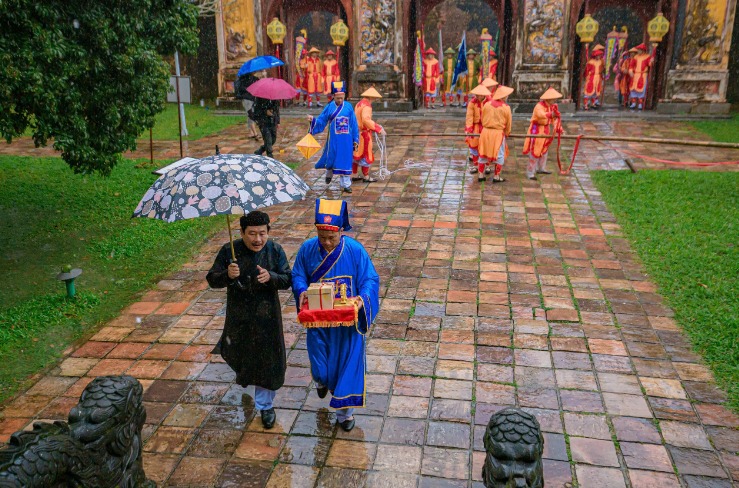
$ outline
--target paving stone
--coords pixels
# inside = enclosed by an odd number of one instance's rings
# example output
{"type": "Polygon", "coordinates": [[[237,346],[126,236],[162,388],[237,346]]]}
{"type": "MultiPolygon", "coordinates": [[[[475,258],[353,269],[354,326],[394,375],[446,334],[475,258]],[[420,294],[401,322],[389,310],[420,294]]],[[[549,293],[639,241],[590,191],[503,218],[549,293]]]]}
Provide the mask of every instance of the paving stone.
{"type": "Polygon", "coordinates": [[[270,474],[272,467],[271,463],[248,461],[244,461],[236,459],[230,461],[223,470],[216,485],[219,488],[235,488],[239,487],[248,488],[259,488],[265,486],[270,474]]]}
{"type": "Polygon", "coordinates": [[[682,475],[693,475],[726,478],[727,475],[721,465],[718,457],[715,452],[677,447],[669,446],[668,448],[678,472],[682,475]]]}
{"type": "Polygon", "coordinates": [[[629,477],[631,482],[632,488],[652,488],[656,487],[665,488],[680,488],[681,486],[676,476],[671,473],[664,473],[652,471],[644,471],[632,469],[629,472],[629,477]]]}
{"type": "Polygon", "coordinates": [[[619,444],[626,463],[629,468],[650,470],[653,471],[672,472],[672,464],[664,446],[658,445],[623,442],[619,444]]]}
{"type": "Polygon", "coordinates": [[[622,472],[615,468],[601,467],[577,464],[576,471],[579,486],[583,488],[625,488],[626,486],[622,472]]]}
{"type": "Polygon", "coordinates": [[[661,421],[660,426],[666,444],[682,447],[711,450],[713,449],[703,428],[697,424],[690,424],[681,422],[669,421],[661,421]]]}
{"type": "Polygon", "coordinates": [[[656,426],[649,420],[641,418],[621,417],[613,417],[612,420],[617,439],[620,441],[627,441],[645,443],[661,444],[662,440],[656,426]]]}
{"type": "Polygon", "coordinates": [[[464,424],[451,422],[429,422],[427,432],[426,445],[441,447],[447,447],[465,449],[469,448],[470,444],[470,428],[468,424],[464,424]]]}
{"type": "Polygon", "coordinates": [[[613,442],[602,440],[577,437],[570,437],[570,449],[572,453],[573,461],[581,463],[591,464],[601,466],[609,466],[618,467],[619,463],[613,442]]]}
{"type": "MultiPolygon", "coordinates": [[[[265,486],[267,488],[311,488],[316,485],[316,480],[319,475],[319,471],[316,467],[293,464],[278,464],[272,472],[265,486]]],[[[339,485],[323,484],[318,486],[341,486],[339,485]]]]}
{"type": "Polygon", "coordinates": [[[425,475],[453,479],[466,479],[469,475],[469,456],[468,451],[430,447],[424,447],[421,473],[425,475]]]}
{"type": "Polygon", "coordinates": [[[323,466],[329,451],[332,442],[329,438],[305,436],[291,435],[287,440],[284,448],[279,455],[280,462],[285,463],[298,464],[319,467],[323,466]]]}
{"type": "Polygon", "coordinates": [[[575,436],[606,440],[611,440],[611,435],[605,416],[595,415],[590,415],[571,413],[564,413],[565,428],[569,436],[575,436]]]}

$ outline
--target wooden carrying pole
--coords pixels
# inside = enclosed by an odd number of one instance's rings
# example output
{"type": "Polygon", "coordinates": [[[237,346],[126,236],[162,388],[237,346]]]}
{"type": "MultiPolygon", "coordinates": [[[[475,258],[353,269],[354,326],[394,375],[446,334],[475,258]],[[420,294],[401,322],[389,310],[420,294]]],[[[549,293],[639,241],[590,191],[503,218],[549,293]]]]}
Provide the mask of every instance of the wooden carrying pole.
{"type": "MultiPolygon", "coordinates": [[[[565,134],[560,136],[562,140],[574,140],[578,139],[583,140],[610,141],[663,144],[689,146],[709,147],[733,149],[739,149],[739,143],[728,143],[709,141],[699,141],[679,139],[653,138],[618,136],[594,135],[581,135],[581,136],[565,134]]],[[[453,137],[457,138],[470,137],[479,137],[479,134],[454,133],[387,133],[387,137],[453,137]]],[[[556,136],[546,135],[533,135],[512,133],[505,137],[510,138],[547,138],[556,139],[556,136]]]]}

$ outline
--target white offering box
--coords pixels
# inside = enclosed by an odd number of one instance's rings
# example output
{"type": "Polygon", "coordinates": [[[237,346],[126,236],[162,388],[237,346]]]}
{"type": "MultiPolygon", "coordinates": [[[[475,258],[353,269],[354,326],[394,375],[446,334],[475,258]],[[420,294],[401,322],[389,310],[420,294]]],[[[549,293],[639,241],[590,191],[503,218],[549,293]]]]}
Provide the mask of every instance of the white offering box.
{"type": "Polygon", "coordinates": [[[309,305],[309,309],[314,310],[318,309],[325,310],[332,310],[334,307],[334,300],[335,292],[333,283],[314,283],[309,285],[307,292],[309,305]]]}

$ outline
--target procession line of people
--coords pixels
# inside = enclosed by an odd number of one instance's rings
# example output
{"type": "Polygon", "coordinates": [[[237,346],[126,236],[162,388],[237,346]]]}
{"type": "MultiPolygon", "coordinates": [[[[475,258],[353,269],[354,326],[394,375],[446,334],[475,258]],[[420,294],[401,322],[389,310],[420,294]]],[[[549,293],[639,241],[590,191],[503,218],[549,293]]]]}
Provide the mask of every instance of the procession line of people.
{"type": "Polygon", "coordinates": [[[274,403],[277,392],[284,384],[287,366],[280,298],[277,291],[291,288],[299,311],[306,306],[308,286],[313,283],[333,283],[337,292],[341,285],[347,285],[346,296],[356,298],[359,309],[356,326],[311,327],[307,329],[307,347],[312,376],[319,398],[331,394],[329,405],[337,411],[337,422],[344,431],[351,431],[355,424],[353,409],[365,407],[366,339],[379,309],[379,277],[366,250],[359,242],[342,233],[351,229],[347,204],[343,201],[318,199],[315,205],[315,224],[318,235],[303,243],[296,256],[292,270],[282,246],[270,239],[270,217],[263,211],[253,211],[240,218],[241,238],[233,242],[234,261],[230,243],[226,243],[219,251],[206,278],[211,288],[227,288],[225,325],[216,350],[236,374],[236,383],[242,387],[255,386],[254,401],[265,429],[271,429],[277,420],[274,403]]]}

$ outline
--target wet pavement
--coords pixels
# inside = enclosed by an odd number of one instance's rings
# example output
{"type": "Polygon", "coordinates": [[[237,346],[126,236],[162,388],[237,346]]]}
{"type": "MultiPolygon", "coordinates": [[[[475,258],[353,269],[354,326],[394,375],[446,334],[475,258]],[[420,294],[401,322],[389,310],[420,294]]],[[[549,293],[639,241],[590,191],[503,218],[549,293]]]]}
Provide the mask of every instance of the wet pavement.
{"type": "MultiPolygon", "coordinates": [[[[538,418],[545,436],[545,478],[547,487],[728,487],[739,478],[739,418],[721,405],[726,398],[688,343],[590,179],[589,169],[627,169],[614,144],[584,143],[571,176],[546,175],[536,182],[524,178],[521,142],[516,140],[504,172],[506,183],[480,185],[466,170],[466,148],[461,138],[388,138],[390,170],[400,169],[408,159],[429,166],[401,170],[382,182],[356,185],[349,200],[354,236],[366,246],[381,277],[383,302],[367,348],[367,409],[358,410],[356,428],[348,434],[335,426],[335,414],[319,399],[311,382],[303,330],[297,323],[290,293],[281,293],[289,364],[285,383],[276,398],[277,424],[266,432],[254,411],[253,392],[233,384],[234,375],[219,357],[209,354],[223,327],[225,292],[208,289],[204,277],[227,234],[220,233],[191,261],[159,283],[1,410],[0,441],[36,420],[63,419],[93,376],[127,373],[139,378],[145,389],[144,461],[147,475],[163,487],[481,487],[484,428],[491,414],[509,405],[524,408],[538,418]]],[[[292,260],[300,244],[313,233],[311,200],[272,208],[273,235],[292,260]]],[[[658,125],[641,121],[573,121],[565,124],[569,134],[580,131],[676,138],[697,137],[687,124],[658,125]]],[[[736,151],[632,144],[630,150],[670,160],[726,161],[739,158],[736,151]]],[[[242,140],[243,126],[187,145],[190,156],[208,155],[217,142],[223,152],[254,151],[256,142],[242,140]]],[[[389,132],[462,132],[462,121],[393,119],[384,124],[389,132]]],[[[294,143],[305,134],[306,122],[287,117],[275,155],[285,161],[300,161],[294,143]]],[[[308,196],[340,197],[336,181],[327,189],[322,174],[303,161],[298,171],[314,190],[308,196]]],[[[50,151],[30,149],[28,141],[0,146],[0,153],[37,154],[50,151]]],[[[155,158],[178,157],[177,141],[155,143],[155,158]]],[[[638,168],[665,168],[660,164],[635,162],[638,168]]],[[[134,156],[149,157],[148,142],[134,156]]],[[[514,131],[525,131],[525,122],[516,120],[514,131]]],[[[557,167],[552,153],[549,168],[557,167]]]]}

